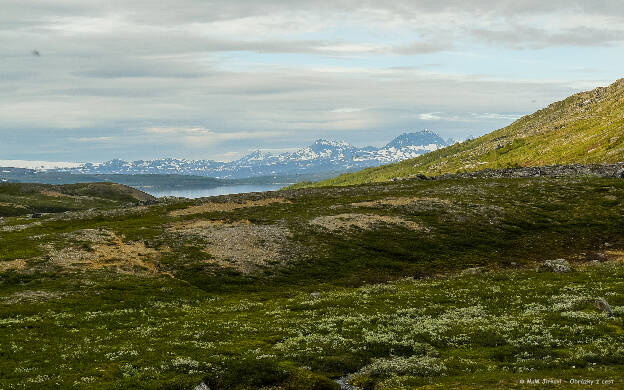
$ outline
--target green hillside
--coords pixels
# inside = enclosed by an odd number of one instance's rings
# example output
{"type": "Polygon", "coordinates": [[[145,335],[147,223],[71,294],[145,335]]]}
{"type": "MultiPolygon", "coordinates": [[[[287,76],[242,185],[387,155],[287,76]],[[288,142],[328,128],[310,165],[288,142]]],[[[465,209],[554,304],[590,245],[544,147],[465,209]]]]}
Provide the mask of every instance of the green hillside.
{"type": "Polygon", "coordinates": [[[318,183],[302,183],[296,187],[319,186],[336,186],[385,181],[398,177],[406,177],[416,174],[437,175],[447,173],[475,171],[487,168],[501,168],[521,166],[535,166],[576,163],[611,163],[624,161],[624,78],[607,87],[603,87],[573,95],[562,101],[556,102],[541,110],[523,117],[506,127],[495,131],[478,138],[444,148],[413,159],[380,167],[366,169],[352,174],[346,174],[318,183]]]}
{"type": "Polygon", "coordinates": [[[68,211],[86,210],[92,208],[109,209],[131,204],[153,201],[154,197],[141,191],[124,185],[113,183],[86,183],[59,185],[53,185],[33,183],[0,183],[0,217],[25,215],[35,213],[52,213],[68,211]]]}

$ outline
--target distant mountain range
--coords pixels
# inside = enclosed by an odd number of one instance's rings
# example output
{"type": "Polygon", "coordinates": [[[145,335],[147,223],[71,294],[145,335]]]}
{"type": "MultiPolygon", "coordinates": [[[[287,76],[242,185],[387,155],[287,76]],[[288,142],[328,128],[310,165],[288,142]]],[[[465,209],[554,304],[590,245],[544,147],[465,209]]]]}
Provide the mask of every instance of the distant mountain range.
{"type": "Polygon", "coordinates": [[[256,151],[238,160],[230,162],[220,162],[209,160],[191,160],[170,158],[151,160],[126,161],[117,159],[100,163],[85,163],[75,167],[64,167],[48,169],[48,171],[88,174],[165,174],[194,175],[226,179],[235,179],[268,176],[301,175],[328,172],[346,172],[410,159],[446,146],[454,142],[445,140],[432,131],[425,130],[419,132],[402,134],[384,146],[379,148],[370,146],[361,148],[342,142],[319,139],[309,146],[290,153],[274,154],[256,151]]]}

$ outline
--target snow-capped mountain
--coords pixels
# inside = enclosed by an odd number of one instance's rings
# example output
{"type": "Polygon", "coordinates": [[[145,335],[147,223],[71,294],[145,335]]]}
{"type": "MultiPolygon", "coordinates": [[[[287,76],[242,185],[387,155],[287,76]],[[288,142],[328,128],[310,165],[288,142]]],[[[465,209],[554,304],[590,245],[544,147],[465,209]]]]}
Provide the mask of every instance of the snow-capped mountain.
{"type": "Polygon", "coordinates": [[[290,153],[274,154],[256,151],[238,160],[230,162],[220,162],[209,160],[190,160],[169,158],[153,160],[126,161],[117,159],[101,163],[86,163],[74,168],[56,169],[67,172],[97,174],[180,174],[206,176],[218,178],[244,178],[266,176],[319,173],[328,172],[342,172],[390,163],[412,158],[448,145],[449,143],[433,132],[425,130],[417,133],[404,133],[382,147],[356,147],[345,142],[323,140],[319,139],[311,145],[290,153]]]}

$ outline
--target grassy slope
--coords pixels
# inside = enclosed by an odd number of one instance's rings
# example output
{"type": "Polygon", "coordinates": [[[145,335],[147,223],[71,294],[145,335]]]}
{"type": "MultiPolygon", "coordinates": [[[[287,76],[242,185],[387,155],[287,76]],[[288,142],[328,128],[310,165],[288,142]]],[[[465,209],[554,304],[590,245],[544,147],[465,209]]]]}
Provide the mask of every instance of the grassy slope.
{"type": "Polygon", "coordinates": [[[521,118],[509,126],[490,133],[478,138],[435,151],[414,159],[379,167],[367,169],[317,183],[304,183],[294,187],[351,185],[361,183],[386,181],[396,177],[406,177],[413,174],[433,175],[478,170],[486,168],[498,168],[520,166],[535,166],[574,163],[611,163],[624,161],[624,79],[620,79],[610,86],[576,94],[562,101],[554,103],[546,108],[521,118]]]}
{"type": "Polygon", "coordinates": [[[9,183],[1,183],[0,188],[0,216],[15,216],[36,213],[61,212],[65,211],[84,210],[91,208],[111,208],[118,207],[124,204],[153,200],[152,196],[132,188],[122,185],[111,183],[97,183],[56,185],[9,183]]]}
{"type": "Polygon", "coordinates": [[[486,387],[518,388],[520,378],[567,377],[617,379],[624,360],[623,316],[624,236],[624,181],[615,179],[567,178],[424,181],[232,196],[218,201],[243,201],[269,196],[283,196],[293,202],[175,217],[168,213],[202,201],[162,204],[114,213],[73,215],[65,219],[5,219],[5,227],[21,224],[20,230],[0,230],[0,266],[25,259],[26,268],[0,271],[0,388],[50,387],[95,389],[124,388],[189,388],[205,379],[213,389],[257,388],[290,389],[332,389],[328,378],[359,372],[354,380],[365,387],[394,388],[434,385],[451,388],[464,384],[486,387]],[[248,221],[258,226],[287,225],[294,244],[304,248],[304,257],[293,256],[289,264],[246,275],[220,268],[199,238],[171,233],[166,226],[185,221],[248,221]],[[89,243],[69,239],[67,233],[102,228],[112,231],[127,244],[143,243],[161,254],[142,258],[164,273],[150,274],[136,264],[96,268],[84,265],[68,269],[48,257],[47,248],[89,248],[89,243]],[[373,230],[356,229],[340,234],[313,228],[308,221],[322,215],[361,213],[403,217],[428,229],[417,231],[381,224],[373,230]],[[577,269],[567,275],[533,271],[534,263],[561,256],[571,260],[577,269]],[[357,202],[398,197],[414,197],[416,203],[397,207],[352,206],[357,202]],[[611,319],[596,310],[592,303],[597,296],[606,297],[617,315],[611,319]],[[486,265],[490,272],[456,276],[464,268],[486,265]],[[369,286],[413,275],[420,279],[369,286]],[[310,291],[322,291],[321,299],[310,299],[310,291]],[[611,261],[590,266],[591,259],[606,259],[611,261]]]}

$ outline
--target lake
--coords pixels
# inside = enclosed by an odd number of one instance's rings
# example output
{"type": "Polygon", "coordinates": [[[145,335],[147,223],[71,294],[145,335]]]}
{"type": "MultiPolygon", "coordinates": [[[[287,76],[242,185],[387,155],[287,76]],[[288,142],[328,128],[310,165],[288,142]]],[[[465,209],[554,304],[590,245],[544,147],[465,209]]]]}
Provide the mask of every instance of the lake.
{"type": "Polygon", "coordinates": [[[214,187],[202,188],[178,188],[174,187],[168,188],[153,188],[145,186],[133,186],[136,188],[156,197],[160,197],[169,196],[189,198],[191,199],[205,197],[240,193],[255,192],[274,191],[289,185],[289,183],[271,183],[273,184],[253,185],[255,184],[241,185],[235,185],[214,187]]]}

